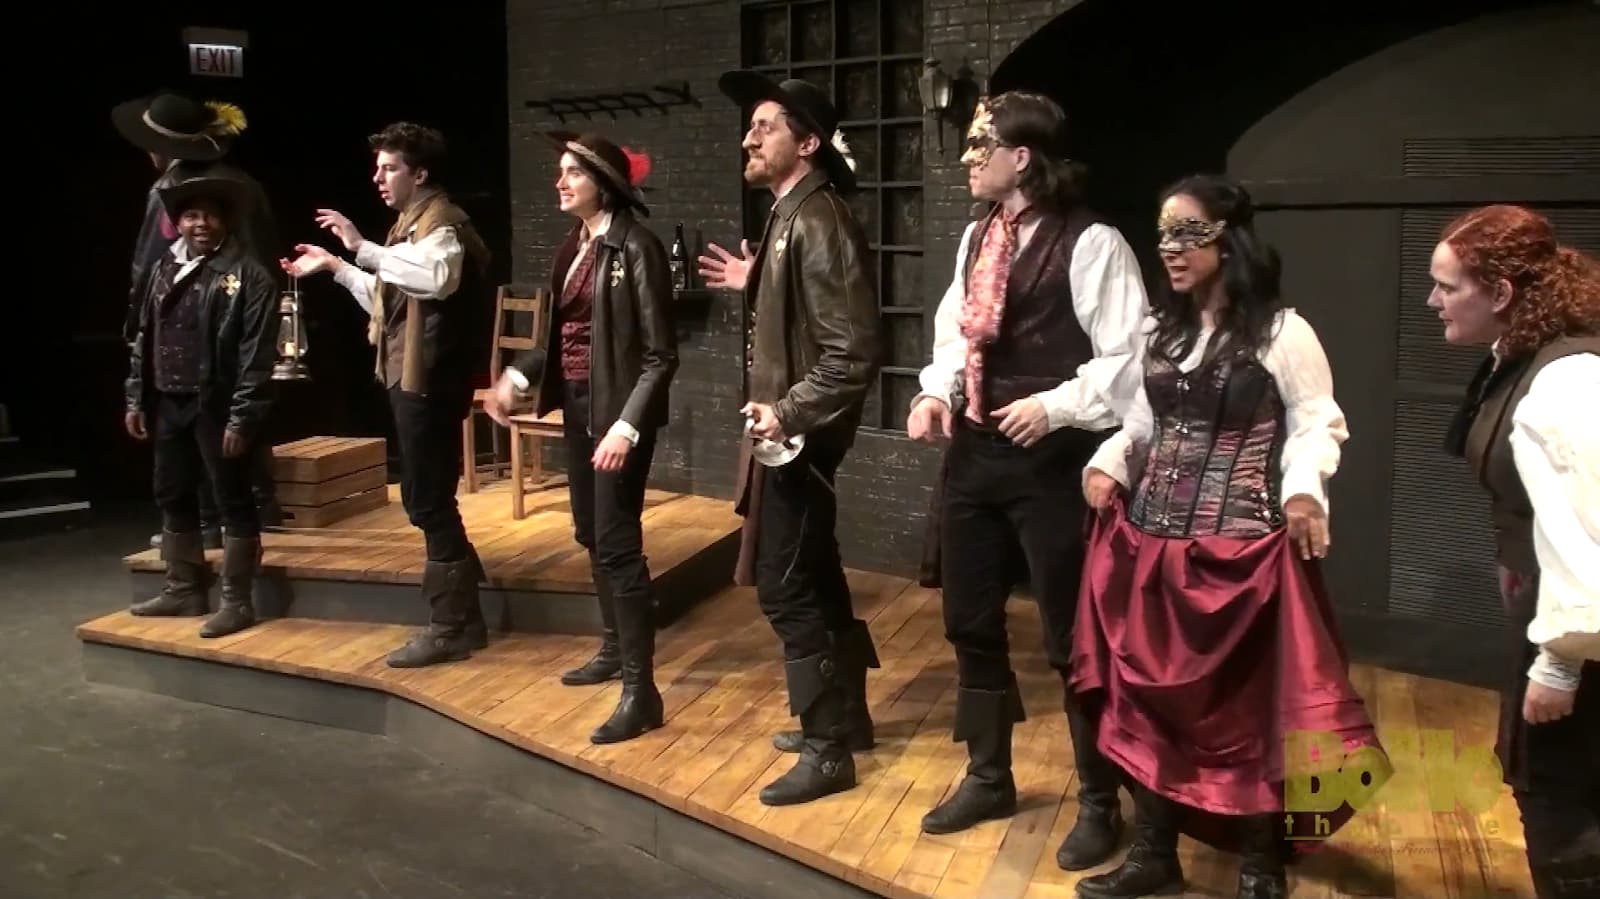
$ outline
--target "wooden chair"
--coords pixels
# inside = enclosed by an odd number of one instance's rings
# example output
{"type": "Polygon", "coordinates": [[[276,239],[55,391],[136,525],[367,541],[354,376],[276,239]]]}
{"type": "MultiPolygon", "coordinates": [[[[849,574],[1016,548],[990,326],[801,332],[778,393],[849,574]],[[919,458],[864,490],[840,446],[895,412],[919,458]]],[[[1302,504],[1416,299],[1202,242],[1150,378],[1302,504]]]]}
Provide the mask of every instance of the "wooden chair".
{"type": "Polygon", "coordinates": [[[531,475],[534,490],[548,489],[565,484],[565,478],[558,476],[546,479],[542,466],[542,443],[545,438],[563,439],[564,418],[561,410],[557,409],[542,418],[530,413],[511,416],[511,446],[512,516],[514,520],[522,520],[526,514],[524,497],[529,490],[525,476],[531,475]],[[529,470],[525,471],[524,451],[528,452],[529,470]]]}
{"type": "MultiPolygon", "coordinates": [[[[552,310],[550,294],[546,289],[530,289],[517,285],[502,285],[497,292],[489,371],[491,385],[498,379],[505,365],[504,351],[516,352],[536,348],[544,337],[552,310]],[[527,336],[521,336],[506,327],[507,313],[526,313],[531,321],[527,336]]],[[[511,465],[499,459],[499,430],[491,427],[494,460],[490,465],[480,468],[476,454],[475,427],[478,415],[484,412],[484,401],[493,394],[493,386],[475,391],[471,409],[462,424],[464,493],[476,492],[479,485],[479,475],[486,470],[494,477],[499,477],[511,465]]]]}

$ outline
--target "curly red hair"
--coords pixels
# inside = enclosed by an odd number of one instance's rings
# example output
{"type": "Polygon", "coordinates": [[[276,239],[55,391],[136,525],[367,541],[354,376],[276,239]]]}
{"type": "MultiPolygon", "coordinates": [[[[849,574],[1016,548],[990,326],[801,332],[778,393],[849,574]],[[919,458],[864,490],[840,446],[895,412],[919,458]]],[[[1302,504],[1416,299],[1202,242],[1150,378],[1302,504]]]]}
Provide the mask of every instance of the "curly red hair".
{"type": "Polygon", "coordinates": [[[1510,205],[1491,205],[1468,211],[1445,227],[1441,240],[1451,247],[1466,272],[1481,283],[1492,286],[1502,279],[1512,286],[1512,299],[1503,316],[1508,326],[1500,341],[1501,350],[1510,357],[1535,352],[1560,336],[1600,332],[1600,263],[1572,248],[1559,245],[1552,224],[1543,215],[1523,207],[1510,205]]]}

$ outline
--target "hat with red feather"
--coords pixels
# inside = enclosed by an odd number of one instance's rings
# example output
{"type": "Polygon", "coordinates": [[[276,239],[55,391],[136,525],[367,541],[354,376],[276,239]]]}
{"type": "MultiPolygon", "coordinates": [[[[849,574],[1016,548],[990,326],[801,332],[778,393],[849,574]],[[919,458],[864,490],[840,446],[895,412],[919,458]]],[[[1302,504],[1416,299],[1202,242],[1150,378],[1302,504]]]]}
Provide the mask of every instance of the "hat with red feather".
{"type": "Polygon", "coordinates": [[[570,152],[615,195],[645,216],[649,215],[641,183],[650,173],[652,164],[648,155],[616,144],[597,134],[552,130],[539,133],[559,152],[570,152]]]}

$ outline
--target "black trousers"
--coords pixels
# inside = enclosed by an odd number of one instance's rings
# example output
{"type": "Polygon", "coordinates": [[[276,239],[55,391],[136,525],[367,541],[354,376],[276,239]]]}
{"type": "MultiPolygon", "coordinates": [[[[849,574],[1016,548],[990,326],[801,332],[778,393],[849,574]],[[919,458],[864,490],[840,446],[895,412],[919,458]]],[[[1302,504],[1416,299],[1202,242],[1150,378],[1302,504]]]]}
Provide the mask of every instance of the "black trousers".
{"type": "Polygon", "coordinates": [[[575,524],[575,540],[588,550],[596,578],[605,577],[611,596],[618,604],[649,602],[650,575],[643,552],[641,516],[656,437],[655,429],[641,429],[639,442],[630,450],[619,472],[596,472],[591,461],[595,448],[613,422],[602,422],[599,434],[590,436],[589,382],[566,382],[563,387],[563,412],[570,502],[575,524]]]}
{"type": "Polygon", "coordinates": [[[1512,593],[1502,595],[1508,619],[1507,638],[1514,647],[1501,696],[1501,718],[1496,748],[1502,764],[1505,781],[1512,787],[1524,828],[1526,852],[1538,897],[1600,894],[1600,662],[1584,662],[1572,713],[1558,721],[1531,725],[1521,715],[1528,683],[1527,672],[1539,649],[1526,638],[1527,629],[1536,614],[1539,578],[1526,576],[1512,593]],[[1565,891],[1554,884],[1562,880],[1565,891]]]}
{"type": "MultiPolygon", "coordinates": [[[[251,490],[259,512],[272,512],[275,520],[262,522],[266,524],[282,523],[277,517],[275,508],[276,498],[272,448],[268,441],[262,438],[251,445],[249,452],[251,490]]],[[[202,529],[214,529],[220,526],[220,513],[215,494],[208,480],[203,480],[198,491],[199,513],[202,529]]]]}
{"type": "Polygon", "coordinates": [[[844,456],[843,450],[809,441],[802,454],[785,466],[765,469],[763,479],[756,548],[755,573],[759,604],[783,644],[786,661],[800,660],[828,650],[831,644],[830,632],[844,631],[853,621],[852,601],[836,538],[837,502],[834,490],[835,473],[844,456]]]}
{"type": "Polygon", "coordinates": [[[158,394],[155,406],[153,487],[155,498],[162,514],[164,530],[174,533],[199,532],[201,525],[199,492],[208,483],[219,501],[221,519],[230,537],[251,538],[260,536],[260,518],[250,484],[252,457],[250,450],[238,458],[224,458],[222,448],[226,420],[219,420],[204,410],[197,394],[158,394]]]}
{"type": "Polygon", "coordinates": [[[1026,562],[1044,631],[1045,648],[1050,665],[1066,680],[1079,584],[1084,562],[1087,516],[1081,485],[1082,470],[1098,445],[1099,435],[1068,428],[1058,429],[1030,448],[1019,447],[999,433],[973,427],[962,418],[953,436],[943,497],[941,532],[943,603],[946,635],[956,651],[960,687],[992,691],[1007,689],[1011,674],[1005,609],[1021,556],[1026,562]]]}
{"type": "Polygon", "coordinates": [[[420,394],[391,387],[389,395],[394,416],[402,467],[401,487],[402,501],[411,524],[423,531],[428,562],[457,562],[468,558],[469,544],[456,500],[456,491],[461,469],[461,425],[470,404],[470,392],[464,399],[454,393],[420,394]]]}

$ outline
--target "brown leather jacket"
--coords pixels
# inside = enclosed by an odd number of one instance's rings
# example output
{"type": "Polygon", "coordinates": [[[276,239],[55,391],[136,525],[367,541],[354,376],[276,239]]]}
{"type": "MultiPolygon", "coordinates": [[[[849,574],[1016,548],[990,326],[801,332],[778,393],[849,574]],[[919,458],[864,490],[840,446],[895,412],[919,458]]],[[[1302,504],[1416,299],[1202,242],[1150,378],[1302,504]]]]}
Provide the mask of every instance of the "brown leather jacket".
{"type": "MultiPolygon", "coordinates": [[[[618,418],[642,432],[666,425],[669,414],[669,384],[678,366],[676,336],[668,315],[673,298],[667,254],[658,238],[626,209],[616,210],[597,250],[592,315],[590,378],[590,423],[595,436],[603,435],[618,418]]],[[[558,303],[553,305],[542,349],[521,354],[514,364],[538,391],[537,413],[542,415],[562,406],[558,303]]],[[[557,252],[550,276],[553,295],[558,297],[575,256],[583,226],[579,224],[557,252]]]]}
{"type": "Polygon", "coordinates": [[[826,433],[828,441],[847,449],[860,422],[863,406],[881,361],[879,312],[867,260],[868,246],[861,229],[822,171],[811,172],[774,205],[746,289],[746,390],[749,401],[773,404],[785,435],[826,433]]]}

